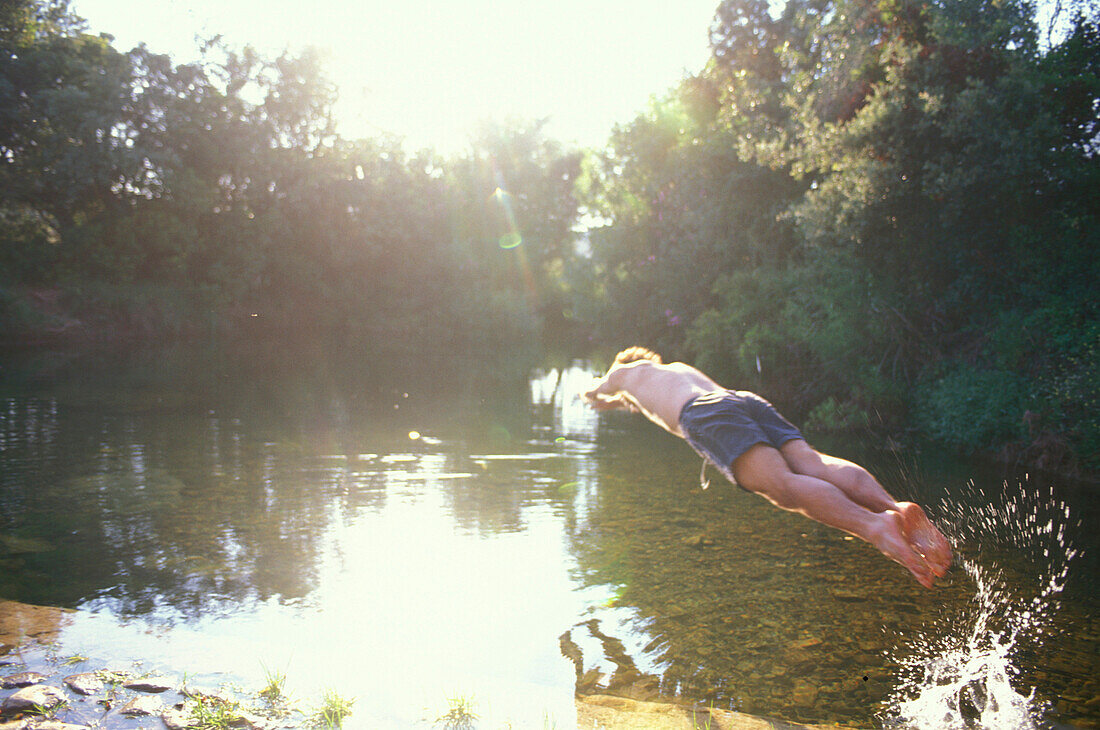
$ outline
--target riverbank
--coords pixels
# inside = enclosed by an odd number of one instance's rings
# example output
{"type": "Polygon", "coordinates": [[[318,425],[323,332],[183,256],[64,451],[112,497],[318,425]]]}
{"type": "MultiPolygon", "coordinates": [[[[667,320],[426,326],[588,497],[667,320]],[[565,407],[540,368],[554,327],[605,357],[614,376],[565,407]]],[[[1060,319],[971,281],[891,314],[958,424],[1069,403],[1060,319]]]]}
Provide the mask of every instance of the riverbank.
{"type": "MultiPolygon", "coordinates": [[[[264,688],[198,689],[189,686],[187,677],[142,672],[140,658],[126,669],[101,667],[84,656],[69,656],[56,644],[59,633],[70,619],[72,611],[0,600],[0,730],[132,730],[157,720],[169,730],[240,728],[247,730],[275,730],[279,728],[374,727],[371,723],[355,719],[354,699],[327,694],[315,705],[294,703],[287,698],[277,675],[272,675],[264,688]]],[[[825,726],[788,723],[721,709],[598,695],[576,696],[576,728],[611,730],[808,730],[825,726]]],[[[422,725],[435,728],[478,728],[476,713],[452,703],[452,711],[422,725]]]]}

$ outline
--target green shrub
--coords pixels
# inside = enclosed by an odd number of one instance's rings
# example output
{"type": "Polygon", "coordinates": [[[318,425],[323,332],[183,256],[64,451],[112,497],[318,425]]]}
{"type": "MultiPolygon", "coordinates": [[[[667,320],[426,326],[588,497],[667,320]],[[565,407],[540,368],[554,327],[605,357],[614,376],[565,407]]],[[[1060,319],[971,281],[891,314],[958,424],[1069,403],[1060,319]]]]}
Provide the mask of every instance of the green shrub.
{"type": "Polygon", "coordinates": [[[913,408],[918,425],[935,440],[966,450],[974,450],[1021,437],[1023,424],[1023,415],[1029,401],[1029,393],[1025,381],[1017,374],[1003,370],[984,370],[971,365],[960,364],[949,368],[940,376],[926,380],[917,387],[913,408]]]}

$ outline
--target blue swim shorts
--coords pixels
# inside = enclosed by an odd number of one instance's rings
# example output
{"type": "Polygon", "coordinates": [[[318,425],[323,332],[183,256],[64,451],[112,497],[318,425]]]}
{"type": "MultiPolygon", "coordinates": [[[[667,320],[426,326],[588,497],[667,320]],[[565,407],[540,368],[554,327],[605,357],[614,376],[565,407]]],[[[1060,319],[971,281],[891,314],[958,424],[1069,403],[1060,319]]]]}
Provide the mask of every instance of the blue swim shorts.
{"type": "Polygon", "coordinates": [[[713,465],[728,479],[736,484],[732,469],[733,462],[753,446],[761,442],[778,448],[788,441],[804,438],[799,430],[788,421],[765,399],[751,392],[745,391],[722,390],[701,395],[684,404],[679,419],[681,431],[689,444],[705,461],[713,465]]]}

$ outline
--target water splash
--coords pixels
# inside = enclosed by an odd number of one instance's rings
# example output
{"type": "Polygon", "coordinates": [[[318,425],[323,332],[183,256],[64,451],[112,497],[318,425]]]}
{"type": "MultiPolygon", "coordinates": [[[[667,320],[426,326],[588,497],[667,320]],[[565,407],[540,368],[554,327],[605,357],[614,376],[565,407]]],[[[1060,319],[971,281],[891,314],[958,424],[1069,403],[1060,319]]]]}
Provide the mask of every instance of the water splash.
{"type": "Polygon", "coordinates": [[[941,505],[948,517],[947,530],[957,548],[956,563],[974,583],[975,595],[961,614],[947,615],[904,647],[895,659],[901,665],[903,680],[889,700],[883,722],[887,727],[938,730],[1028,730],[1039,727],[1049,706],[1036,696],[1035,688],[1020,689],[1018,655],[1022,646],[1041,644],[1059,606],[1058,598],[1066,583],[1070,563],[1077,553],[1068,543],[1065,530],[1072,526],[1069,508],[1048,490],[1036,489],[1026,480],[1012,487],[1006,482],[999,493],[989,494],[970,483],[971,498],[941,505]],[[1014,565],[1025,564],[1030,567],[1008,573],[997,556],[1011,550],[1014,565]],[[958,503],[977,505],[961,511],[958,503]]]}

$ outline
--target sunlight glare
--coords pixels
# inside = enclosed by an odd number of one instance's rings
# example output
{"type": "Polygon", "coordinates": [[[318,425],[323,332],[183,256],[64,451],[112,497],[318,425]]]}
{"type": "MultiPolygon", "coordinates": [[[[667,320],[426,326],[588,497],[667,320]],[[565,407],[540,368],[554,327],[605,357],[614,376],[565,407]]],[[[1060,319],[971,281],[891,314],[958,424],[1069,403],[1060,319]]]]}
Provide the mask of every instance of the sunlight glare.
{"type": "Polygon", "coordinates": [[[430,147],[449,155],[468,147],[471,132],[481,120],[549,119],[547,134],[564,142],[602,147],[614,124],[626,122],[645,107],[650,96],[663,93],[689,73],[700,71],[709,57],[708,32],[717,0],[686,0],[678,3],[564,0],[551,6],[469,0],[441,3],[419,0],[395,3],[372,0],[335,0],[306,8],[289,0],[204,0],[133,3],[128,0],[73,0],[72,9],[88,20],[91,32],[113,34],[116,48],[124,51],[144,42],[154,52],[171,54],[177,63],[193,62],[198,55],[196,39],[221,35],[233,49],[250,45],[269,58],[313,46],[324,54],[326,75],[340,88],[334,110],[341,136],[351,139],[389,134],[403,139],[412,150],[430,147]]]}

